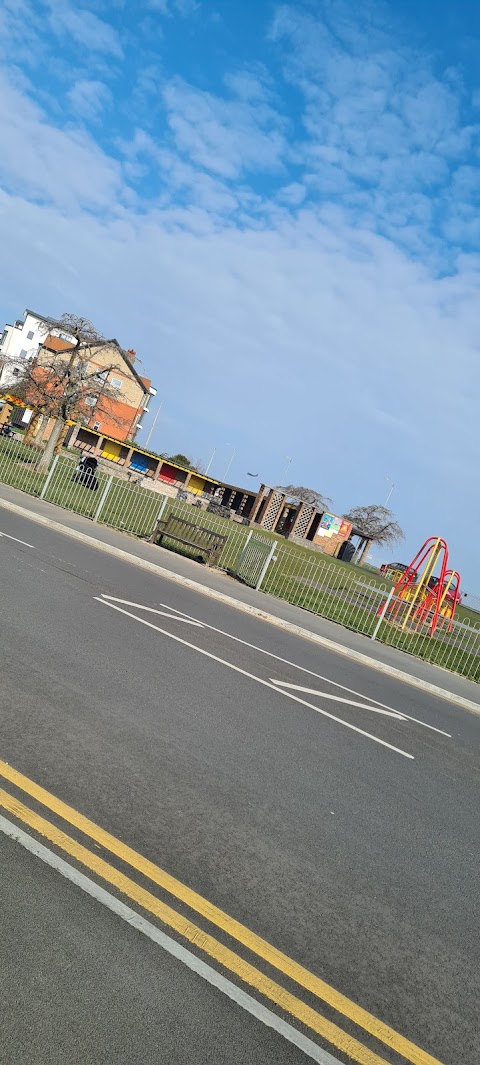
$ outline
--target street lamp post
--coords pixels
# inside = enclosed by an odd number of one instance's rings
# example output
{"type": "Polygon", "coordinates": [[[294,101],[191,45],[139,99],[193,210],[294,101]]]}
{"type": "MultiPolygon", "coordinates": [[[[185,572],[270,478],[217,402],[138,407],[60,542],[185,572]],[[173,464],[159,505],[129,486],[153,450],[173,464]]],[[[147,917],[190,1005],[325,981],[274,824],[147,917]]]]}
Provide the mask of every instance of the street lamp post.
{"type": "Polygon", "coordinates": [[[387,507],[391,497],[395,488],[395,485],[393,481],[387,476],[385,479],[391,486],[389,490],[384,504],[385,508],[387,507]]]}
{"type": "Polygon", "coordinates": [[[214,447],[210,458],[206,468],[205,471],[205,476],[209,471],[216,453],[216,447],[214,447]]]}
{"type": "MultiPolygon", "coordinates": [[[[236,453],[236,448],[234,447],[231,455],[226,467],[224,477],[224,481],[226,481],[228,473],[232,464],[234,457],[236,453]]],[[[231,446],[228,444],[227,442],[227,446],[231,446]]]]}
{"type": "Polygon", "coordinates": [[[147,437],[145,444],[145,448],[147,448],[155,428],[158,417],[160,413],[162,407],[162,403],[160,403],[157,410],[152,424],[147,437]]]}
{"type": "Polygon", "coordinates": [[[283,481],[286,483],[290,466],[291,465],[293,460],[292,457],[286,456],[286,461],[287,463],[283,477],[283,481]]]}

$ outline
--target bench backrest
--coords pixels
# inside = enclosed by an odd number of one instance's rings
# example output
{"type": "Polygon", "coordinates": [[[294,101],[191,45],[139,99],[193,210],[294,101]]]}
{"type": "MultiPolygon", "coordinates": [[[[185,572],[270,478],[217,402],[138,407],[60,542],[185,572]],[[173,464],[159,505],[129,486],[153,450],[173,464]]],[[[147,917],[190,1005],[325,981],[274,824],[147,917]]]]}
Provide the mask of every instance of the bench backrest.
{"type": "Polygon", "coordinates": [[[211,529],[199,525],[174,515],[170,515],[166,523],[164,530],[164,535],[168,536],[169,533],[187,540],[196,546],[206,548],[220,546],[227,541],[227,536],[222,535],[211,529]]]}

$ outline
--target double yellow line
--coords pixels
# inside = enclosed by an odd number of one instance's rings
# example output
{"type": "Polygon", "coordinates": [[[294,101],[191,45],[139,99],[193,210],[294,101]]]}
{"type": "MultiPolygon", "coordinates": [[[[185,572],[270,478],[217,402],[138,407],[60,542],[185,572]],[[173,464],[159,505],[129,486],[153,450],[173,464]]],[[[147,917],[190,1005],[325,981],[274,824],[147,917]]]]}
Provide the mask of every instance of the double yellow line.
{"type": "MultiPolygon", "coordinates": [[[[191,889],[6,763],[0,761],[0,776],[159,887],[200,915],[252,953],[340,1014],[413,1065],[442,1065],[439,1061],[368,1012],[191,889]]],[[[265,998],[279,1007],[359,1065],[389,1065],[385,1060],[205,931],[66,833],[28,807],[14,795],[0,788],[0,805],[15,818],[25,824],[184,938],[265,998]]]]}

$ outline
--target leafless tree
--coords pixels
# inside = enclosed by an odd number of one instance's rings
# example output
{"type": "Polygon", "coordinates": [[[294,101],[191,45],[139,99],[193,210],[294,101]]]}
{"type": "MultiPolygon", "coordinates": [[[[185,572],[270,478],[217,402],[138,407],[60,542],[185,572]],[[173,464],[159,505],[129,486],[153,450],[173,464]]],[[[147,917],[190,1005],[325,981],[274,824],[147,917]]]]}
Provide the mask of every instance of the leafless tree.
{"type": "Polygon", "coordinates": [[[111,371],[120,368],[117,360],[106,366],[92,368],[90,362],[94,349],[105,342],[105,338],[88,319],[65,313],[60,319],[46,321],[44,329],[46,335],[59,336],[69,345],[62,350],[51,350],[43,344],[35,358],[26,362],[15,383],[7,383],[0,388],[0,394],[10,394],[33,408],[34,412],[27,435],[31,440],[41,417],[54,418],[53,428],[37,468],[44,470],[48,468],[54,453],[60,450],[68,428],[68,420],[87,421],[94,407],[102,396],[114,398],[119,396],[108,384],[108,376],[111,371]]]}
{"type": "Polygon", "coordinates": [[[361,543],[360,553],[356,560],[360,564],[374,542],[380,546],[394,543],[405,538],[404,532],[395,519],[391,511],[382,505],[355,506],[343,517],[351,522],[355,530],[359,534],[361,543]]]}
{"type": "Polygon", "coordinates": [[[304,502],[313,506],[323,513],[329,510],[332,505],[332,500],[318,491],[301,486],[287,485],[289,486],[276,486],[275,490],[285,494],[288,500],[294,503],[299,503],[304,502]]]}

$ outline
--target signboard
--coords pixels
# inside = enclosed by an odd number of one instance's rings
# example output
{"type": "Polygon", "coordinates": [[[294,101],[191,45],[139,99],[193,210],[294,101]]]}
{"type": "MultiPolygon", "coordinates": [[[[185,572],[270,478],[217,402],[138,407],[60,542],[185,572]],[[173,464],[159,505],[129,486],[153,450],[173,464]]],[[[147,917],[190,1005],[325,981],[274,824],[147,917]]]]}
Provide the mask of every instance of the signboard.
{"type": "Polygon", "coordinates": [[[322,517],[317,530],[317,535],[330,537],[334,535],[340,535],[346,539],[350,534],[353,525],[348,521],[341,517],[333,514],[326,513],[322,517]]]}
{"type": "Polygon", "coordinates": [[[1,397],[3,401],[9,404],[13,404],[19,406],[24,406],[23,402],[16,397],[12,396],[8,394],[6,394],[1,397]]]}

